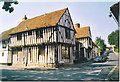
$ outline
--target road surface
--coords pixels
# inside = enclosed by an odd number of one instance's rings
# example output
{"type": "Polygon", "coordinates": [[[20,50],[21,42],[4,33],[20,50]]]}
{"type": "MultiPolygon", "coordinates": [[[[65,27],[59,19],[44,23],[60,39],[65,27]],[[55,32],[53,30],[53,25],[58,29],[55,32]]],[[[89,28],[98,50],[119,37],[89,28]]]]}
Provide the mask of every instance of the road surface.
{"type": "Polygon", "coordinates": [[[118,58],[114,53],[110,53],[109,55],[109,59],[105,62],[99,63],[91,63],[87,65],[83,66],[80,66],[78,63],[77,67],[75,64],[75,67],[71,67],[60,70],[56,70],[44,71],[26,70],[14,70],[4,69],[0,70],[2,71],[2,76],[1,76],[3,81],[10,81],[17,80],[21,81],[36,80],[36,81],[41,80],[105,80],[110,72],[118,63],[118,58]]]}

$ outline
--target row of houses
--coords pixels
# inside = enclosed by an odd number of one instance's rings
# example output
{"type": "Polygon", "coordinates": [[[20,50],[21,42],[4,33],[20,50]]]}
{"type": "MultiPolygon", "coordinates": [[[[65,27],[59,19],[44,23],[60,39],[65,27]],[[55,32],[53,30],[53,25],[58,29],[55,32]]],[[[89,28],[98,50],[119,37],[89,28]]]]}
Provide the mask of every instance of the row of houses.
{"type": "Polygon", "coordinates": [[[33,66],[52,67],[57,67],[61,65],[69,65],[75,63],[76,61],[78,62],[85,58],[88,60],[89,60],[96,57],[97,55],[97,47],[92,40],[92,36],[90,28],[90,26],[84,27],[80,27],[80,25],[79,23],[75,24],[75,28],[69,11],[68,8],[66,8],[61,10],[60,10],[49,13],[44,14],[40,16],[35,17],[31,19],[28,19],[25,14],[25,16],[22,21],[19,25],[11,29],[4,32],[2,32],[1,36],[0,45],[1,49],[0,50],[0,63],[5,63],[14,65],[33,66]]]}

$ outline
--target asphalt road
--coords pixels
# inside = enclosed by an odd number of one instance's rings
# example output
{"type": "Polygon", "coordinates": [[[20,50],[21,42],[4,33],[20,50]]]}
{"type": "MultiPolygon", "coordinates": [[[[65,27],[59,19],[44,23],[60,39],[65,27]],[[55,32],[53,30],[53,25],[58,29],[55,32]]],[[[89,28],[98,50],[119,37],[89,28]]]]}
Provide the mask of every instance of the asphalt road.
{"type": "Polygon", "coordinates": [[[85,66],[79,66],[79,64],[74,67],[64,69],[60,70],[56,70],[44,71],[23,70],[13,70],[9,69],[11,70],[6,69],[0,70],[2,73],[2,80],[7,81],[19,80],[19,81],[23,80],[22,81],[30,80],[34,81],[33,80],[39,81],[37,80],[96,80],[94,81],[99,80],[105,80],[108,75],[113,68],[118,64],[118,58],[114,53],[110,53],[109,55],[109,59],[105,62],[99,63],[92,63],[85,66]]]}

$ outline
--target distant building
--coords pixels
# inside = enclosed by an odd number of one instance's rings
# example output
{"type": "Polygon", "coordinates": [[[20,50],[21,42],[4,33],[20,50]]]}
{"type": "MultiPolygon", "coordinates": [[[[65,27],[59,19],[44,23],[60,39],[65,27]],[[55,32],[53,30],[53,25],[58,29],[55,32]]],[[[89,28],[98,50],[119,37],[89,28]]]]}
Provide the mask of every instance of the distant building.
{"type": "Polygon", "coordinates": [[[92,38],[91,31],[89,26],[85,27],[80,27],[80,24],[78,23],[76,24],[75,25],[76,35],[75,33],[76,38],[79,42],[83,44],[83,47],[81,47],[81,52],[84,52],[80,55],[84,54],[83,57],[86,57],[89,61],[92,57],[92,38]]]}
{"type": "Polygon", "coordinates": [[[111,50],[114,52],[115,46],[116,45],[111,45],[106,47],[106,51],[111,50]]]}
{"type": "Polygon", "coordinates": [[[76,45],[74,51],[74,55],[75,59],[74,57],[74,63],[78,63],[83,62],[86,58],[87,60],[86,55],[86,50],[84,46],[80,41],[76,40],[76,45]]]}
{"type": "Polygon", "coordinates": [[[35,17],[31,19],[27,19],[26,15],[25,17],[24,17],[22,22],[16,27],[14,29],[10,34],[11,35],[10,42],[11,40],[10,47],[12,48],[13,64],[11,65],[16,65],[33,66],[37,66],[50,67],[59,66],[62,64],[66,65],[67,64],[73,64],[73,52],[75,44],[75,30],[68,8],[66,8],[61,10],[60,10],[49,13],[47,13],[43,15],[35,17]]]}

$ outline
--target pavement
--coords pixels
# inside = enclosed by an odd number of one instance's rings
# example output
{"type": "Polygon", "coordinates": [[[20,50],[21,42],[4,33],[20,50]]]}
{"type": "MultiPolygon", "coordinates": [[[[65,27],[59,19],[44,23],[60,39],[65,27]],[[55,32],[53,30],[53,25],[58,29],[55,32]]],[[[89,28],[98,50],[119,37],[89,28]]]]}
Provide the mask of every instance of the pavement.
{"type": "Polygon", "coordinates": [[[87,62],[77,64],[73,64],[69,66],[59,67],[61,68],[54,68],[56,67],[53,68],[45,67],[31,66],[18,66],[16,65],[12,66],[4,65],[0,65],[0,69],[6,69],[11,70],[9,69],[20,70],[37,70],[42,71],[53,70],[57,70],[68,69],[72,68],[70,69],[75,68],[79,66],[84,66],[93,62],[93,60],[90,60],[87,62]]]}
{"type": "Polygon", "coordinates": [[[15,66],[17,65],[12,66],[2,65],[0,66],[1,68],[0,69],[4,69],[13,70],[42,70],[40,71],[45,70],[55,70],[59,68],[53,68],[43,67],[33,66],[27,67],[29,66],[15,66]]]}

